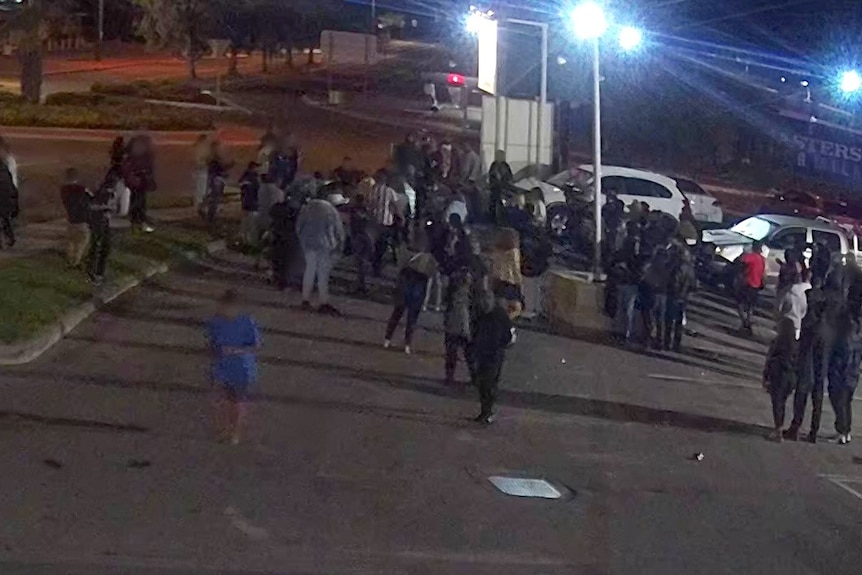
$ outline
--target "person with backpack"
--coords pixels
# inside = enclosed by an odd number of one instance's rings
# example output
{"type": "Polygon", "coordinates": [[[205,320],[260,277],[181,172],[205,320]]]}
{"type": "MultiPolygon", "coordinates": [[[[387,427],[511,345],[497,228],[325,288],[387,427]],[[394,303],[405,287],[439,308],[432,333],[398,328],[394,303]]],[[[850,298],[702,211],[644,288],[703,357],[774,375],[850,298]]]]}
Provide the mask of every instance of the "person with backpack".
{"type": "Polygon", "coordinates": [[[421,313],[429,279],[436,273],[438,266],[437,261],[427,248],[427,243],[424,238],[417,242],[419,251],[411,256],[399,273],[394,300],[393,309],[388,321],[384,341],[384,348],[391,348],[393,335],[405,312],[407,316],[404,341],[404,354],[411,354],[414,331],[421,313]]]}
{"type": "Polygon", "coordinates": [[[659,245],[653,249],[652,254],[644,268],[642,280],[639,286],[639,298],[644,329],[644,345],[659,349],[663,349],[663,338],[665,330],[665,320],[667,313],[667,295],[670,276],[670,269],[669,252],[666,245],[659,245]]]}
{"type": "Polygon", "coordinates": [[[662,350],[672,349],[676,353],[680,352],[683,332],[683,323],[688,305],[689,295],[697,288],[697,280],[691,253],[688,249],[682,248],[678,253],[675,264],[670,273],[667,292],[667,303],[662,342],[662,350]]]}
{"type": "Polygon", "coordinates": [[[553,247],[545,227],[534,222],[530,229],[520,235],[521,257],[522,287],[524,303],[524,310],[521,317],[527,320],[532,319],[543,313],[542,293],[545,283],[546,273],[550,266],[550,258],[553,254],[553,247]]]}

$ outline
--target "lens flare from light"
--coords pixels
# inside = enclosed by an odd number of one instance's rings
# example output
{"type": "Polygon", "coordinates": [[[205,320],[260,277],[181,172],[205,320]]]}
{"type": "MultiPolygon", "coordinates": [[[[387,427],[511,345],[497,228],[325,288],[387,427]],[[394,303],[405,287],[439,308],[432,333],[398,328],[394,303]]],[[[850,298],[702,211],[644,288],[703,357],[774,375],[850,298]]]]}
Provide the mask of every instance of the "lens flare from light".
{"type": "Polygon", "coordinates": [[[840,87],[843,92],[848,94],[858,92],[862,86],[862,76],[855,70],[844,71],[841,77],[840,87]]]}
{"type": "Polygon", "coordinates": [[[602,37],[608,26],[604,11],[600,5],[595,2],[589,1],[581,4],[574,8],[571,14],[572,27],[576,36],[582,39],[592,39],[602,37]]]}
{"type": "Polygon", "coordinates": [[[642,43],[642,33],[638,28],[627,26],[621,29],[619,33],[618,40],[621,48],[626,51],[630,51],[635,49],[642,43]]]}

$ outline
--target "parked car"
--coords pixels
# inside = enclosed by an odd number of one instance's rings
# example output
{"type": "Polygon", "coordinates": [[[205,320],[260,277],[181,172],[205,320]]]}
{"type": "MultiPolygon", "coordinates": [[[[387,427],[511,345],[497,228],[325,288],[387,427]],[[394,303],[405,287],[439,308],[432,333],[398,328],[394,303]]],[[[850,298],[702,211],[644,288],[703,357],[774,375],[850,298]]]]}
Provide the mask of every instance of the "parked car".
{"type": "MultiPolygon", "coordinates": [[[[765,287],[774,289],[777,282],[780,266],[779,261],[784,261],[784,251],[803,242],[809,246],[819,242],[825,243],[833,254],[850,255],[856,258],[857,240],[847,229],[823,218],[811,219],[801,217],[778,214],[761,214],[745,219],[728,229],[705,230],[702,234],[702,248],[713,255],[708,269],[703,271],[708,275],[707,281],[729,286],[732,282],[733,263],[745,252],[749,250],[753,241],[761,241],[764,245],[763,255],[766,259],[766,270],[765,287]]],[[[805,257],[810,258],[810,248],[805,250],[805,257]]]]}
{"type": "Polygon", "coordinates": [[[822,198],[815,194],[803,191],[793,190],[775,191],[769,195],[763,205],[761,206],[760,213],[767,214],[774,214],[809,217],[813,218],[824,214],[824,203],[822,198]]]}
{"type": "Polygon", "coordinates": [[[693,215],[697,221],[712,223],[722,223],[724,215],[719,201],[711,194],[694,181],[687,178],[675,177],[675,180],[679,189],[689,201],[693,215]]]}
{"type": "MultiPolygon", "coordinates": [[[[546,224],[552,233],[559,236],[567,229],[578,205],[591,203],[594,197],[593,182],[593,165],[582,165],[577,168],[561,172],[544,181],[531,177],[520,180],[513,185],[526,191],[535,188],[541,188],[546,216],[546,224]]],[[[665,212],[678,219],[686,199],[674,179],[648,171],[616,166],[602,166],[602,191],[614,190],[618,196],[627,206],[636,200],[647,204],[651,210],[665,212]]],[[[603,192],[602,204],[606,198],[603,192]]]]}

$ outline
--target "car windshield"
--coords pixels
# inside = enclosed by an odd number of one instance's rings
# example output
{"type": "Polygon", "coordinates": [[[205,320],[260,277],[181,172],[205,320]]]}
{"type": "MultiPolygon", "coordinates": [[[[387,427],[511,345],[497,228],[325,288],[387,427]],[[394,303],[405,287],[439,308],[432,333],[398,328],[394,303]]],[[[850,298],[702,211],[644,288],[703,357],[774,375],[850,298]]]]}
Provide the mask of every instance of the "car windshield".
{"type": "Polygon", "coordinates": [[[592,173],[588,171],[579,169],[573,170],[566,170],[551,177],[547,182],[562,189],[564,189],[570,186],[583,191],[591,188],[593,179],[592,173]]]}
{"type": "Polygon", "coordinates": [[[710,194],[696,183],[696,182],[682,178],[676,179],[678,189],[686,196],[693,195],[709,196],[710,194]]]}
{"type": "Polygon", "coordinates": [[[779,226],[761,217],[755,216],[743,220],[732,227],[731,230],[747,237],[755,241],[763,240],[779,226]]]}

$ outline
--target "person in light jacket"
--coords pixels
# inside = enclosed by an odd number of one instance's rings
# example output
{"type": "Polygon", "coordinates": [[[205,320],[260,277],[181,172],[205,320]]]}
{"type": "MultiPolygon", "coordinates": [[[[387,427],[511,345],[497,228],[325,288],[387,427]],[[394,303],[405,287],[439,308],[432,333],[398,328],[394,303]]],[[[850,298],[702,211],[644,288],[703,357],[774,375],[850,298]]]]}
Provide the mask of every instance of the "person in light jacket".
{"type": "Polygon", "coordinates": [[[316,279],[319,296],[318,313],[330,315],[340,315],[339,311],[329,303],[329,282],[331,269],[335,259],[342,249],[345,239],[345,232],[340,214],[332,204],[323,199],[313,199],[303,208],[298,217],[296,227],[297,234],[306,262],[302,288],[302,309],[312,309],[311,297],[316,279]]]}
{"type": "Polygon", "coordinates": [[[809,271],[794,267],[788,278],[789,285],[782,291],[778,292],[777,319],[778,323],[784,318],[790,319],[793,323],[795,331],[795,339],[798,340],[801,334],[802,325],[802,321],[807,312],[808,306],[806,292],[812,287],[808,280],[809,271]]]}

